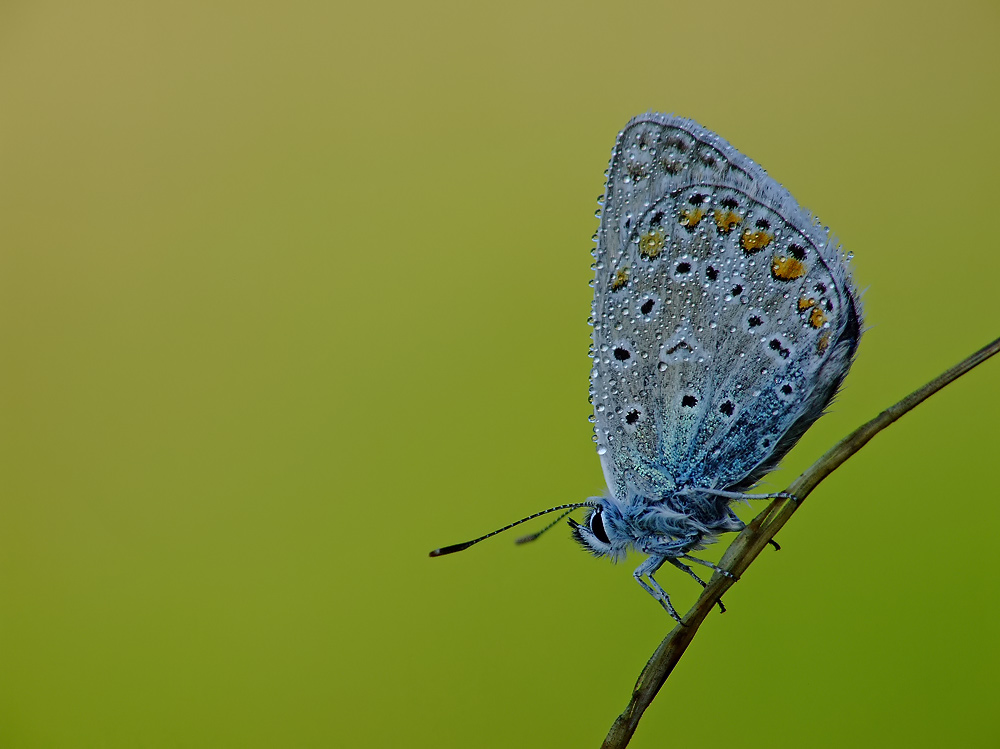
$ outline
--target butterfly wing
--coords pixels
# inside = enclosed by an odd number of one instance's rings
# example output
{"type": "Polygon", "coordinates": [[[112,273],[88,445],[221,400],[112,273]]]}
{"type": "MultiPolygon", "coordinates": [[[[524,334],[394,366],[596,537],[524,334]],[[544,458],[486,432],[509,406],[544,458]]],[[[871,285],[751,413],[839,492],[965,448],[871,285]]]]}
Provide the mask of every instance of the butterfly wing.
{"type": "Polygon", "coordinates": [[[762,169],[716,135],[689,120],[653,113],[634,118],[618,136],[610,163],[596,248],[591,394],[595,409],[595,436],[609,488],[623,502],[630,496],[661,497],[685,485],[710,488],[749,487],[779,461],[831,400],[852,362],[860,333],[860,312],[841,252],[823,227],[762,169]]]}

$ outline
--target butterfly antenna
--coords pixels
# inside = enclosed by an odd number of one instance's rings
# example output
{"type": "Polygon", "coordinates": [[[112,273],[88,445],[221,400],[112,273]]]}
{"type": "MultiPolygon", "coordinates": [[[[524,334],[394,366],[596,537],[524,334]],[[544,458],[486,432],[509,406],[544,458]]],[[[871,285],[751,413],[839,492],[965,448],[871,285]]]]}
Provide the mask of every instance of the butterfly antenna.
{"type": "MultiPolygon", "coordinates": [[[[473,540],[462,543],[436,549],[430,552],[429,556],[434,557],[441,556],[465,550],[473,545],[528,521],[552,512],[565,511],[559,520],[574,509],[591,506],[589,502],[560,505],[535,513],[473,540]]],[[[552,523],[541,531],[532,536],[524,537],[528,540],[532,540],[556,523],[552,523]]]]}
{"type": "Polygon", "coordinates": [[[572,508],[563,512],[553,521],[540,530],[534,533],[520,537],[514,542],[517,544],[524,544],[534,541],[544,533],[552,528],[568,515],[576,508],[572,508]]]}

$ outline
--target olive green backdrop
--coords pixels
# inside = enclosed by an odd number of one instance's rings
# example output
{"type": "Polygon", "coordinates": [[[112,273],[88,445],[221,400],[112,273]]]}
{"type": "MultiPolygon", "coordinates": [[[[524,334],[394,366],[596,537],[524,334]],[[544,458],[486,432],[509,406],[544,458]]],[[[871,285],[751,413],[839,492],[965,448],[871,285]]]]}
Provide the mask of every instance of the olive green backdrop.
{"type": "MultiPolygon", "coordinates": [[[[631,579],[631,568],[589,559],[560,528],[531,547],[514,547],[512,533],[454,557],[427,559],[429,549],[469,538],[537,510],[604,489],[587,415],[591,233],[613,138],[630,116],[651,108],[696,118],[757,161],[827,222],[853,254],[869,326],[842,395],[767,484],[778,490],[845,433],[999,334],[1000,12],[995,2],[943,3],[310,3],[6,3],[0,12],[0,739],[2,747],[421,747],[598,746],[650,652],[673,623],[631,579]]],[[[640,727],[633,747],[992,746],[998,693],[997,470],[1000,360],[959,381],[883,434],[825,482],[728,598],[729,614],[712,616],[640,727]]],[[[669,569],[660,578],[686,610],[698,589],[669,569]]]]}

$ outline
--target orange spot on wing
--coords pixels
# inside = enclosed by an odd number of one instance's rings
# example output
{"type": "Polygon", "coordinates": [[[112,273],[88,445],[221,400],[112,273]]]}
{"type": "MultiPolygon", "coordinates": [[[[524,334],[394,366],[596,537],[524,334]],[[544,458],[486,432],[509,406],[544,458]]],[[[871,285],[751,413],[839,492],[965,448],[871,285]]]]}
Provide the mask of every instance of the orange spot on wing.
{"type": "Polygon", "coordinates": [[[785,281],[793,280],[802,277],[806,272],[806,267],[804,263],[796,258],[780,256],[775,256],[772,263],[771,270],[772,275],[776,280],[785,281]]]}
{"type": "Polygon", "coordinates": [[[627,285],[629,278],[628,269],[627,267],[618,270],[615,274],[610,286],[612,291],[617,291],[623,288],[627,285]]]}
{"type": "Polygon", "coordinates": [[[826,314],[818,307],[814,308],[809,317],[809,324],[816,329],[820,328],[826,323],[826,314]]]}
{"type": "Polygon", "coordinates": [[[706,212],[700,208],[684,209],[680,215],[680,223],[690,229],[694,229],[705,215],[706,212]]]}
{"type": "Polygon", "coordinates": [[[738,224],[742,221],[742,217],[731,211],[724,211],[718,210],[713,213],[719,232],[726,234],[730,232],[734,226],[738,224]]]}
{"type": "Polygon", "coordinates": [[[742,247],[746,254],[751,254],[763,249],[768,246],[774,238],[773,235],[765,231],[757,231],[745,230],[742,235],[740,242],[742,247]]]}
{"type": "Polygon", "coordinates": [[[643,235],[639,241],[639,249],[641,254],[645,257],[651,259],[657,257],[663,249],[665,245],[664,235],[657,231],[643,235]]]}
{"type": "Polygon", "coordinates": [[[801,313],[805,311],[816,305],[816,299],[801,297],[798,301],[798,309],[801,313]]]}
{"type": "Polygon", "coordinates": [[[820,355],[825,352],[829,345],[830,339],[830,335],[827,333],[822,334],[817,343],[817,351],[820,355]]]}

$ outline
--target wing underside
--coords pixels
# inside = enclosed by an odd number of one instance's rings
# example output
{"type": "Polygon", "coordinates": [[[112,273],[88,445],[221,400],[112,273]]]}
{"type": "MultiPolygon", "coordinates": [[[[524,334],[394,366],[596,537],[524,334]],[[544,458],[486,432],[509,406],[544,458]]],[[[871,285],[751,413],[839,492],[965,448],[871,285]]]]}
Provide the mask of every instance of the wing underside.
{"type": "Polygon", "coordinates": [[[622,501],[629,495],[662,496],[684,485],[717,488],[747,485],[780,459],[833,396],[853,357],[860,317],[839,250],[815,219],[763,170],[712,133],[685,119],[647,114],[630,122],[618,137],[609,169],[596,254],[592,387],[597,443],[610,489],[622,501]]]}

